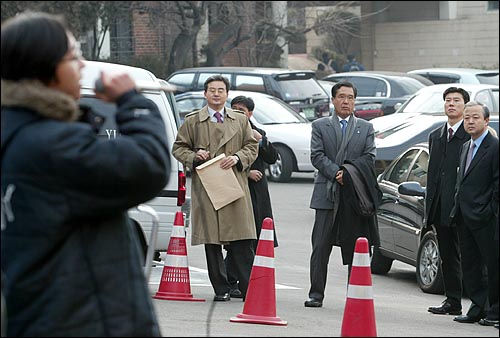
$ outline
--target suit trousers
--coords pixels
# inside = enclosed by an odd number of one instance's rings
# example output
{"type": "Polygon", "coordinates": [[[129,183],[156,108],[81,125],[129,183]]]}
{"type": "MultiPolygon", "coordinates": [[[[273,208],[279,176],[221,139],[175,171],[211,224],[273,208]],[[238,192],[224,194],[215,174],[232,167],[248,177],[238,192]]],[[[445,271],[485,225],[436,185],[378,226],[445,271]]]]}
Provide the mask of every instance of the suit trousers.
{"type": "Polygon", "coordinates": [[[460,256],[460,245],[459,241],[458,230],[456,226],[448,226],[436,225],[437,236],[443,277],[446,300],[454,306],[461,307],[462,289],[462,274],[460,256]]]}
{"type": "MultiPolygon", "coordinates": [[[[255,254],[253,247],[253,239],[245,240],[233,241],[228,245],[224,245],[228,252],[230,252],[235,264],[233,265],[239,282],[239,287],[244,297],[247,291],[251,271],[255,254]]],[[[205,244],[205,251],[209,278],[216,295],[223,295],[229,292],[230,288],[230,284],[229,284],[222,252],[222,245],[214,244],[205,244]]]]}
{"type": "Polygon", "coordinates": [[[467,313],[468,316],[477,317],[482,317],[486,315],[491,319],[499,319],[499,274],[497,253],[498,247],[494,239],[494,226],[492,222],[489,224],[476,229],[472,229],[466,224],[460,214],[457,218],[457,222],[459,233],[462,267],[465,289],[472,303],[467,313]],[[483,267],[486,263],[487,269],[487,283],[484,283],[483,274],[483,267]]]}
{"type": "Polygon", "coordinates": [[[332,251],[334,235],[333,213],[333,209],[317,209],[311,238],[312,242],[312,252],[310,260],[310,280],[311,286],[309,292],[309,298],[314,298],[322,301],[324,297],[324,292],[326,285],[329,259],[332,251]]]}

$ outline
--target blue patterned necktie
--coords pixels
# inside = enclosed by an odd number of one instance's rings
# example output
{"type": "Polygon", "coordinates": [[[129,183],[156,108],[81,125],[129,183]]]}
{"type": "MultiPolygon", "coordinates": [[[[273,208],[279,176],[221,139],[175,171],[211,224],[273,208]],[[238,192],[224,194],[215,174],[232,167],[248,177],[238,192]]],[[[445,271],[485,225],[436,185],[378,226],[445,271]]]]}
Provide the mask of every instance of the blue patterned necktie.
{"type": "Polygon", "coordinates": [[[346,120],[340,120],[341,125],[342,135],[343,137],[345,134],[345,133],[347,122],[346,120]]]}

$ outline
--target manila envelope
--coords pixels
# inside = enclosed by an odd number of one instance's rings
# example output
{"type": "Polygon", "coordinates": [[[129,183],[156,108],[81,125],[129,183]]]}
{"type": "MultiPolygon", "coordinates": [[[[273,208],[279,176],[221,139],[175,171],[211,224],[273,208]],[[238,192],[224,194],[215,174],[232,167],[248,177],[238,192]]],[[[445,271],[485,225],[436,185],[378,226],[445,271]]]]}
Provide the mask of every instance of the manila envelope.
{"type": "Polygon", "coordinates": [[[218,156],[196,167],[196,170],[207,193],[215,209],[218,210],[238,199],[244,196],[244,193],[232,169],[223,170],[220,166],[220,161],[225,157],[225,153],[218,156]]]}

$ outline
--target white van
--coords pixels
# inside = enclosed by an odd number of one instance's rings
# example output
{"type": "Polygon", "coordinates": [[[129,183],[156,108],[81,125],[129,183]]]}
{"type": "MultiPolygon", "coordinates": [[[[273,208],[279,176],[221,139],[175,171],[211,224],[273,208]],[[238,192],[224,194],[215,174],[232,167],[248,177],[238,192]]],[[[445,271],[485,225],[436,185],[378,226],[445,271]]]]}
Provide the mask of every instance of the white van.
{"type": "MultiPolygon", "coordinates": [[[[95,80],[99,77],[101,70],[108,72],[126,72],[134,79],[141,93],[157,105],[165,123],[168,144],[170,151],[175,140],[180,122],[175,100],[173,94],[162,89],[166,84],[164,80],[160,80],[152,73],[144,69],[116,64],[92,61],[85,61],[85,67],[82,71],[80,104],[91,108],[97,113],[103,115],[104,121],[99,131],[100,136],[110,138],[119,137],[114,117],[116,110],[116,104],[102,101],[95,97],[94,88],[95,80]]],[[[181,164],[170,153],[171,163],[171,170],[168,183],[158,197],[144,204],[151,206],[158,213],[160,218],[158,236],[155,251],[157,260],[160,251],[167,251],[175,215],[177,211],[185,212],[185,224],[188,225],[190,213],[190,200],[186,196],[186,178],[181,164]]],[[[129,210],[129,215],[134,221],[141,240],[142,248],[146,256],[152,225],[152,217],[133,208],[129,210]]],[[[117,172],[121,169],[116,167],[117,172]]]]}

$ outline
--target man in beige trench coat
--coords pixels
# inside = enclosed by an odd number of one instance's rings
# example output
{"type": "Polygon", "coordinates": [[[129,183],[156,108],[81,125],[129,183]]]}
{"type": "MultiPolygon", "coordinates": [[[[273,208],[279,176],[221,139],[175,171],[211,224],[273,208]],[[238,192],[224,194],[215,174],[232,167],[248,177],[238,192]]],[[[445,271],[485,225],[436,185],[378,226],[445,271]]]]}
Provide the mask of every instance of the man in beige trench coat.
{"type": "Polygon", "coordinates": [[[200,110],[187,115],[179,130],[172,152],[174,157],[192,172],[191,194],[192,200],[192,245],[204,244],[209,277],[215,293],[214,301],[230,301],[229,291],[230,286],[227,280],[222,251],[222,244],[232,253],[236,263],[240,290],[245,297],[255,254],[252,243],[256,238],[256,230],[248,184],[247,171],[258,156],[258,142],[254,137],[248,119],[245,115],[225,107],[229,89],[229,80],[218,74],[207,79],[204,85],[204,94],[209,104],[200,110]],[[215,210],[194,167],[223,153],[227,156],[221,162],[221,167],[226,170],[233,170],[244,193],[243,197],[218,210],[215,210]]]}

